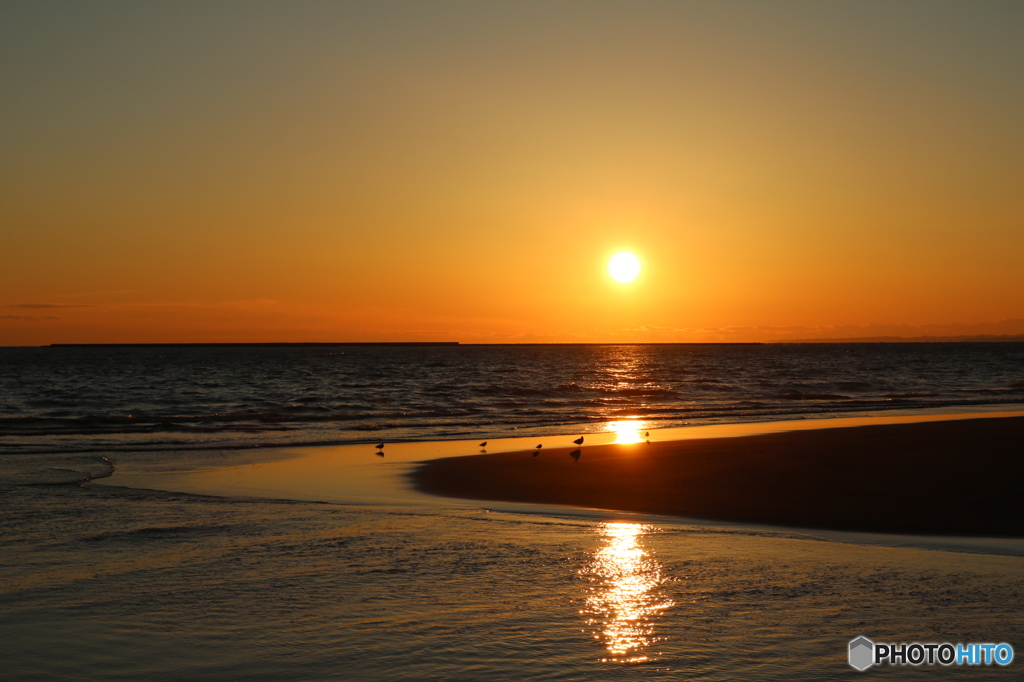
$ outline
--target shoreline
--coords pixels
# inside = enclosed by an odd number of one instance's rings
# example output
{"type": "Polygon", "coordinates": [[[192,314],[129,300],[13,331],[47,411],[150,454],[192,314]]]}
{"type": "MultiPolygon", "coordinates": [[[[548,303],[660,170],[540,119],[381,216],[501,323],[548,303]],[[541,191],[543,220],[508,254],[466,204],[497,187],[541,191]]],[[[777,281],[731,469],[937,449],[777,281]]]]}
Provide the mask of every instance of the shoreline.
{"type": "Polygon", "coordinates": [[[578,461],[570,456],[573,447],[551,448],[534,457],[531,450],[450,457],[424,462],[407,475],[416,491],[451,498],[566,506],[796,528],[876,533],[978,537],[1024,537],[1024,523],[1017,501],[1024,478],[1024,416],[965,418],[894,424],[877,424],[712,438],[582,446],[578,461]]]}

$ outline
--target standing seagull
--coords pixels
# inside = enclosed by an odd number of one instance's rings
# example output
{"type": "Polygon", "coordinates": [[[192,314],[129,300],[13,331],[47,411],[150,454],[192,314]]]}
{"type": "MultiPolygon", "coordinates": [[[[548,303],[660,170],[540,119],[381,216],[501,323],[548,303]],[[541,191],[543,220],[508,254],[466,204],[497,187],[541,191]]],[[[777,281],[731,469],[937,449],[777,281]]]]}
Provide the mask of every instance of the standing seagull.
{"type": "Polygon", "coordinates": [[[584,441],[584,437],[582,435],[581,437],[573,441],[574,443],[578,445],[582,445],[584,441]]]}
{"type": "Polygon", "coordinates": [[[486,441],[479,443],[479,447],[483,448],[486,447],[487,443],[487,441],[486,441]]]}
{"type": "Polygon", "coordinates": [[[381,450],[385,447],[385,443],[382,442],[382,443],[376,445],[375,447],[380,450],[381,450]]]}
{"type": "Polygon", "coordinates": [[[535,446],[536,451],[537,450],[540,450],[543,446],[543,444],[539,444],[535,446]]]}

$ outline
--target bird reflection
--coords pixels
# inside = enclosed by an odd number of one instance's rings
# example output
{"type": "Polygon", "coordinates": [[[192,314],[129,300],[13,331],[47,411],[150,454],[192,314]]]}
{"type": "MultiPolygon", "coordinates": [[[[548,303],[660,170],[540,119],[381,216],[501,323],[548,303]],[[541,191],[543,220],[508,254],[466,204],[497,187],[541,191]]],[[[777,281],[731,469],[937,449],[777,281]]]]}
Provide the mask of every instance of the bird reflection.
{"type": "Polygon", "coordinates": [[[601,529],[606,544],[594,554],[593,560],[579,572],[590,584],[585,600],[585,609],[580,612],[587,616],[586,624],[593,628],[595,638],[603,643],[608,655],[602,662],[641,663],[651,660],[644,649],[663,639],[655,636],[655,624],[661,612],[673,606],[675,602],[660,593],[659,587],[667,580],[663,577],[661,564],[645,551],[638,539],[652,530],[650,526],[634,523],[603,523],[601,529]]]}

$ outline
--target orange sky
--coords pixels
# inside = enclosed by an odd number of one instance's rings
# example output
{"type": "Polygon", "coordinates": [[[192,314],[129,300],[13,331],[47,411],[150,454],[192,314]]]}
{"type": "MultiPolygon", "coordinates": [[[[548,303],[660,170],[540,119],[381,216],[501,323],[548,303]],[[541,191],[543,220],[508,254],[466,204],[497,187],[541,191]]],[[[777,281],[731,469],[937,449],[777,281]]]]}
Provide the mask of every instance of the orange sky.
{"type": "Polygon", "coordinates": [[[1014,2],[723,2],[440,2],[164,3],[6,3],[0,14],[0,345],[82,342],[453,340],[466,341],[687,341],[1024,332],[1024,40],[1024,5],[1014,2]],[[618,250],[633,250],[645,265],[640,278],[624,286],[607,277],[606,260],[618,250]]]}

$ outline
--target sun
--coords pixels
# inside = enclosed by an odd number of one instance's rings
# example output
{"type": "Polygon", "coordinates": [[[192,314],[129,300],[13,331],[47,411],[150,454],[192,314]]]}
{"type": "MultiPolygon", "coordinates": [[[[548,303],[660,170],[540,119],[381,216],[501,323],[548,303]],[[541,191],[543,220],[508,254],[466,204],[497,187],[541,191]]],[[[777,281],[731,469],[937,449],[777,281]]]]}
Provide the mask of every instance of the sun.
{"type": "Polygon", "coordinates": [[[623,251],[615,254],[610,260],[608,264],[608,270],[611,277],[619,282],[625,283],[633,281],[640,274],[641,266],[639,259],[632,253],[623,251]]]}

